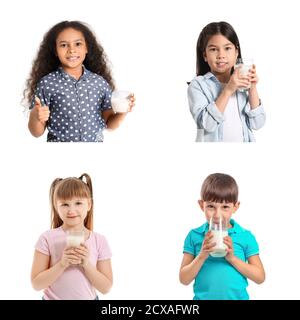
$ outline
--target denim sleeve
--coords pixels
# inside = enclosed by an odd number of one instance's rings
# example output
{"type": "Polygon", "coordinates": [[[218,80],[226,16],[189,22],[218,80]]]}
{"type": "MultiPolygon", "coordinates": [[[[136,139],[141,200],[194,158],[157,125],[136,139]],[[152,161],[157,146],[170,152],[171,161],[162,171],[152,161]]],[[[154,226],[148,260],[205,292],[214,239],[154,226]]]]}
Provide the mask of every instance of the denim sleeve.
{"type": "Polygon", "coordinates": [[[249,104],[248,102],[245,113],[248,116],[250,128],[251,129],[257,130],[264,126],[266,119],[266,115],[262,104],[260,102],[260,104],[257,108],[253,109],[251,109],[249,104]]]}
{"type": "MultiPolygon", "coordinates": [[[[38,82],[35,92],[35,96],[36,96],[40,99],[42,106],[49,106],[50,104],[50,94],[47,94],[47,89],[45,84],[43,80],[42,80],[38,82]]],[[[30,108],[31,110],[34,106],[35,102],[35,98],[34,96],[31,102],[30,108]]]]}
{"type": "Polygon", "coordinates": [[[215,101],[209,102],[202,89],[200,85],[196,81],[192,81],[188,88],[188,99],[189,103],[190,111],[199,129],[204,129],[208,132],[213,132],[217,130],[218,125],[224,121],[224,116],[222,112],[220,112],[215,103],[215,101]]]}
{"type": "Polygon", "coordinates": [[[246,259],[247,259],[251,256],[258,254],[259,254],[259,247],[257,242],[254,236],[251,232],[248,232],[246,239],[247,243],[246,242],[245,253],[246,259]]]}
{"type": "Polygon", "coordinates": [[[104,96],[102,100],[101,106],[101,110],[105,110],[113,108],[111,106],[111,98],[112,90],[110,86],[107,82],[103,80],[103,84],[104,96]]]}

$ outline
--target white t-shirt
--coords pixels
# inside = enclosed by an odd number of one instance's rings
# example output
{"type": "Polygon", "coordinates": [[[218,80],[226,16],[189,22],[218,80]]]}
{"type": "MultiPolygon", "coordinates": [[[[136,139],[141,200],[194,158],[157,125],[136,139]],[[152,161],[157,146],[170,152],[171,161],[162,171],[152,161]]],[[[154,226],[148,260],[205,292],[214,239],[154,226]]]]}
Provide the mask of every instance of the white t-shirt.
{"type": "MultiPolygon", "coordinates": [[[[96,291],[85,275],[81,266],[69,266],[63,273],[54,283],[44,290],[44,300],[94,300],[96,296],[96,291]]],[[[46,255],[50,256],[50,266],[54,265],[61,259],[63,251],[66,246],[66,232],[60,227],[45,232],[41,235],[35,247],[36,250],[46,255]]],[[[111,259],[111,252],[105,237],[97,233],[91,231],[89,238],[85,241],[85,245],[88,247],[89,253],[89,261],[95,266],[99,260],[111,259]]]]}
{"type": "Polygon", "coordinates": [[[237,101],[236,93],[235,93],[230,97],[224,112],[224,116],[225,120],[223,123],[223,142],[242,142],[244,141],[243,136],[243,129],[239,111],[237,101]]]}

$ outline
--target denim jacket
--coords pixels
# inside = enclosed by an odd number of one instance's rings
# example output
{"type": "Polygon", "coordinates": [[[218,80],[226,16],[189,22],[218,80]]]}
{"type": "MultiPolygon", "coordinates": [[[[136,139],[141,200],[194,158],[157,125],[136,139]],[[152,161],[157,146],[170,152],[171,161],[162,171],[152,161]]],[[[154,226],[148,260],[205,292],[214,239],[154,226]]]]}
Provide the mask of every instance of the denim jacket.
{"type": "MultiPolygon", "coordinates": [[[[220,112],[215,103],[222,90],[221,83],[210,71],[203,76],[196,76],[191,82],[188,88],[188,98],[190,110],[197,125],[197,142],[219,142],[223,141],[223,123],[225,119],[224,114],[220,112]]],[[[264,109],[261,103],[257,108],[251,110],[248,100],[248,96],[247,92],[242,92],[236,91],[237,102],[239,109],[240,117],[242,124],[244,142],[253,142],[255,139],[252,130],[260,129],[265,123],[266,117],[264,109]]]]}

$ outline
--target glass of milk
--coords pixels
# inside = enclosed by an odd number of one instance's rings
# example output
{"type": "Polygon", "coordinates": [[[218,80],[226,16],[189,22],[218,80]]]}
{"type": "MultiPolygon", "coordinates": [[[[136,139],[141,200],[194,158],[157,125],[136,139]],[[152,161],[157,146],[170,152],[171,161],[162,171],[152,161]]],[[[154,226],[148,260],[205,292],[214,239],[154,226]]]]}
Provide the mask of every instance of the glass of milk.
{"type": "MultiPolygon", "coordinates": [[[[253,65],[253,59],[244,59],[238,58],[234,67],[234,69],[239,69],[239,71],[238,71],[240,76],[247,76],[249,72],[253,65]]],[[[250,83],[247,87],[239,88],[238,91],[243,92],[249,90],[251,85],[250,83]]]]}
{"type": "Polygon", "coordinates": [[[66,232],[67,236],[67,247],[79,247],[81,243],[84,243],[84,231],[68,231],[66,232]]]}
{"type": "Polygon", "coordinates": [[[129,111],[130,105],[130,99],[132,95],[132,93],[128,91],[118,90],[112,92],[111,100],[112,108],[115,113],[125,113],[129,111]]]}
{"type": "Polygon", "coordinates": [[[213,237],[212,242],[216,243],[215,247],[213,247],[213,251],[209,254],[213,257],[224,257],[227,253],[226,251],[227,247],[223,242],[224,237],[228,236],[227,226],[227,222],[224,218],[223,220],[220,216],[219,221],[216,222],[215,223],[211,217],[210,222],[209,230],[211,230],[213,237]]]}

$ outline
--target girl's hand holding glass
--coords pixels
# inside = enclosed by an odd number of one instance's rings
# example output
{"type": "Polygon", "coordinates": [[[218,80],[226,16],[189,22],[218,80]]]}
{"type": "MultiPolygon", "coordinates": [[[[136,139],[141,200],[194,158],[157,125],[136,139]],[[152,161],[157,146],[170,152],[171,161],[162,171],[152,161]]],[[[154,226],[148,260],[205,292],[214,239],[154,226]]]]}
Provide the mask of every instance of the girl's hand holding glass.
{"type": "Polygon", "coordinates": [[[249,76],[251,85],[250,90],[258,83],[259,79],[256,72],[256,66],[253,64],[252,68],[249,71],[249,76]]]}
{"type": "Polygon", "coordinates": [[[236,68],[231,76],[229,81],[226,86],[226,88],[230,90],[232,93],[232,94],[239,89],[245,88],[249,86],[250,82],[250,79],[248,75],[243,75],[239,73],[239,69],[237,68],[236,68]]]}
{"type": "Polygon", "coordinates": [[[49,106],[42,106],[42,104],[40,100],[36,95],[35,97],[35,104],[33,110],[32,110],[35,114],[37,120],[43,123],[46,123],[48,120],[50,116],[49,106]]]}
{"type": "Polygon", "coordinates": [[[75,249],[76,248],[68,247],[64,249],[62,257],[60,263],[63,268],[66,268],[70,266],[71,265],[77,265],[81,264],[82,260],[78,256],[75,251],[75,249]]]}
{"type": "Polygon", "coordinates": [[[116,90],[112,93],[111,100],[112,108],[115,113],[123,113],[125,114],[132,111],[132,109],[135,103],[135,99],[134,94],[128,91],[120,90],[116,90]]]}
{"type": "Polygon", "coordinates": [[[131,94],[129,101],[129,108],[128,112],[131,112],[134,106],[135,106],[135,102],[136,98],[135,98],[134,94],[131,94]]]}
{"type": "Polygon", "coordinates": [[[75,253],[77,258],[80,259],[80,264],[84,267],[88,264],[89,260],[89,251],[86,245],[84,244],[80,244],[80,246],[75,248],[75,253]]]}

